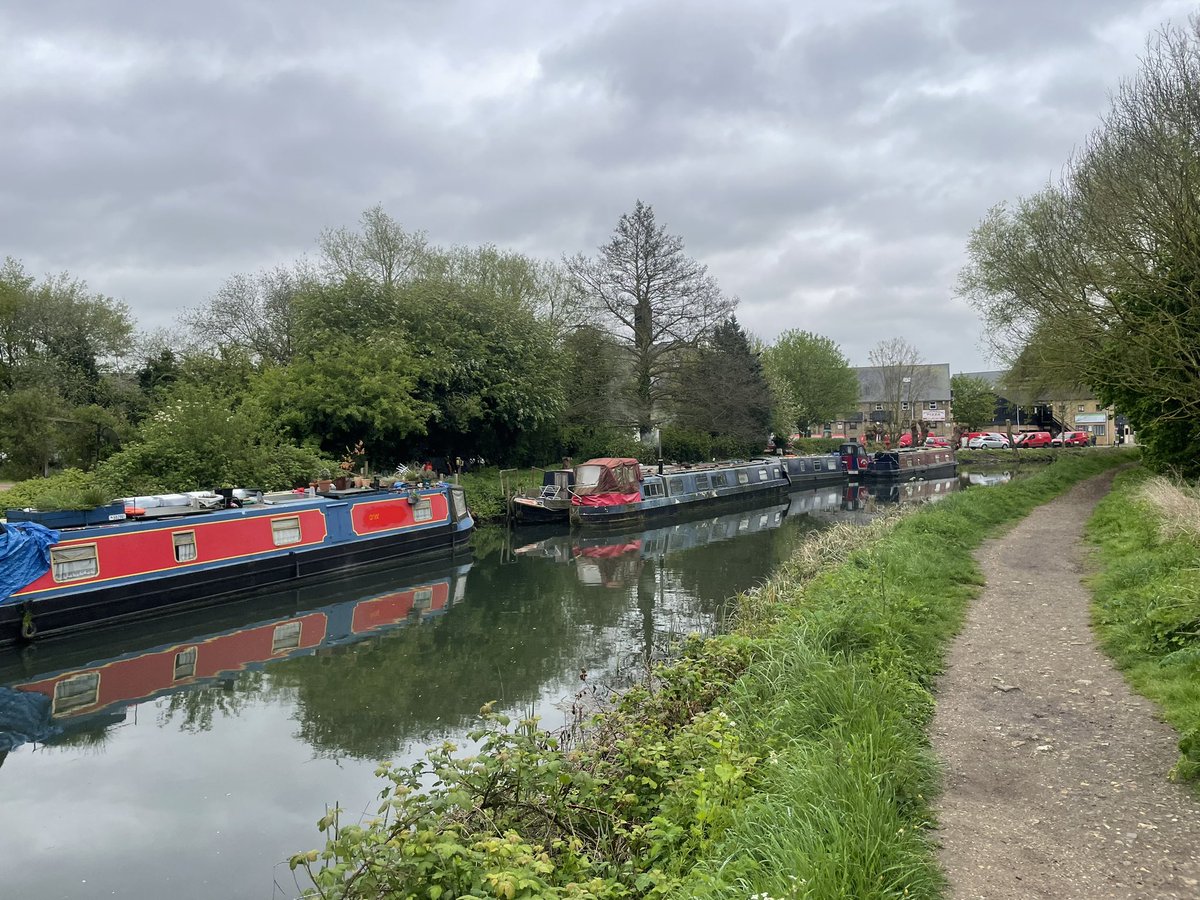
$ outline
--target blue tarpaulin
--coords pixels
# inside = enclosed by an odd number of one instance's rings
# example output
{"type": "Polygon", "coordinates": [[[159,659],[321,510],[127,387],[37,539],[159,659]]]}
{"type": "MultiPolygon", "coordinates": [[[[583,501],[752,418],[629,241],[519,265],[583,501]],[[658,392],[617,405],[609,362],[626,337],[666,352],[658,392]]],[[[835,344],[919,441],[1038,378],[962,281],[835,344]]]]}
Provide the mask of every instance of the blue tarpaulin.
{"type": "Polygon", "coordinates": [[[7,523],[0,532],[0,604],[10,602],[11,595],[32,582],[50,569],[50,547],[59,541],[59,532],[37,523],[27,522],[7,523]]]}
{"type": "Polygon", "coordinates": [[[45,740],[58,734],[60,729],[52,724],[50,698],[39,693],[29,692],[0,687],[0,753],[12,750],[25,743],[45,740]]]}

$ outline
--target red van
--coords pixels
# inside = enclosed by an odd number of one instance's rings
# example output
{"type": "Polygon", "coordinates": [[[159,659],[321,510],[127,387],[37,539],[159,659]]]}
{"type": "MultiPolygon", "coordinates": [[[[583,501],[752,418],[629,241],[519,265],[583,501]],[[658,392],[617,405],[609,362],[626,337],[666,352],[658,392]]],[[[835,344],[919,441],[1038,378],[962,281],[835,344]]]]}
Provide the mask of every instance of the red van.
{"type": "Polygon", "coordinates": [[[1052,446],[1052,437],[1050,433],[1045,431],[1025,432],[1021,440],[1015,445],[1022,448],[1043,448],[1052,446]]]}

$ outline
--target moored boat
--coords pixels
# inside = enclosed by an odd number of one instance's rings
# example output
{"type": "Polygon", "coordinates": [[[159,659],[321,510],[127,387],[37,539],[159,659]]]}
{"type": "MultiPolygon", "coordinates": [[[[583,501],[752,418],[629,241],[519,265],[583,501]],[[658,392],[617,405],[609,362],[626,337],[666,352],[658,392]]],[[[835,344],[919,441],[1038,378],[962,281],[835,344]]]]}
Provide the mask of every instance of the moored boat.
{"type": "Polygon", "coordinates": [[[860,477],[870,478],[899,478],[903,479],[943,477],[954,472],[957,465],[954,449],[949,448],[917,448],[913,449],[894,449],[876,452],[867,469],[859,473],[860,477]]]}
{"type": "Polygon", "coordinates": [[[356,568],[451,552],[466,545],[474,524],[461,488],[445,482],[325,492],[224,493],[215,501],[186,494],[131,498],[124,515],[102,524],[52,530],[34,522],[9,522],[0,538],[7,579],[0,579],[0,644],[152,616],[190,605],[224,601],[258,589],[356,568]]]}
{"type": "Polygon", "coordinates": [[[816,455],[780,457],[791,488],[795,490],[805,490],[819,485],[832,483],[843,480],[846,474],[846,457],[840,454],[828,453],[816,455]]]}
{"type": "Polygon", "coordinates": [[[645,467],[633,458],[596,458],[575,467],[575,484],[570,514],[571,524],[584,529],[633,527],[645,521],[685,515],[702,508],[718,508],[767,503],[771,495],[788,490],[790,483],[778,458],[726,462],[688,466],[645,467]]]}
{"type": "Polygon", "coordinates": [[[543,475],[543,483],[538,493],[513,495],[509,499],[509,510],[511,519],[520,524],[548,524],[559,523],[564,525],[568,522],[574,478],[574,469],[565,465],[559,469],[546,470],[543,475]]]}

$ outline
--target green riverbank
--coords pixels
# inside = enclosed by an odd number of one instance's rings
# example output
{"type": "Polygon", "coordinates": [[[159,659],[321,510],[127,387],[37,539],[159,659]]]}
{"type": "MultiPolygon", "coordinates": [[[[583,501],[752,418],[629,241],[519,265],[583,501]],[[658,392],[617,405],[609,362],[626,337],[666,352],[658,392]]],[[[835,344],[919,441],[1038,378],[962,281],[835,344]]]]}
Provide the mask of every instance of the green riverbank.
{"type": "Polygon", "coordinates": [[[1075,483],[1133,456],[1117,451],[1063,457],[1033,475],[1001,486],[956,494],[914,512],[861,526],[837,526],[806,546],[767,585],[741,598],[740,623],[730,636],[688,642],[678,659],[568,739],[546,734],[532,720],[514,723],[485,709],[469,758],[450,745],[432,749],[426,762],[410,769],[382,766],[380,818],[346,825],[335,811],[321,821],[329,842],[322,851],[296,855],[292,865],[308,869],[325,897],[771,897],[938,897],[942,886],[929,841],[930,797],[937,784],[925,730],[934,707],[930,687],[981,577],[970,554],[987,537],[1075,483]]]}
{"type": "Polygon", "coordinates": [[[1159,704],[1163,717],[1179,731],[1181,756],[1172,773],[1179,780],[1191,780],[1200,793],[1200,494],[1194,486],[1178,485],[1139,469],[1119,474],[1109,495],[1102,501],[1088,524],[1087,536],[1096,548],[1101,571],[1092,579],[1094,621],[1104,647],[1136,690],[1159,704]]]}

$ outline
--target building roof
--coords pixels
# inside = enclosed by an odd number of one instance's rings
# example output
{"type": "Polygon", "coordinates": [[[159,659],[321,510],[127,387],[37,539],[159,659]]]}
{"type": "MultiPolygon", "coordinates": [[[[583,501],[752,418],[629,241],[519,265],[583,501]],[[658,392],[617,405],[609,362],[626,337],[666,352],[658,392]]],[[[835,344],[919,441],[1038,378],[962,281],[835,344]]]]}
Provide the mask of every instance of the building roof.
{"type": "Polygon", "coordinates": [[[979,379],[985,381],[991,386],[994,391],[999,391],[1001,380],[1008,374],[1006,370],[996,370],[994,371],[968,372],[958,373],[959,376],[979,379]]]}
{"type": "MultiPolygon", "coordinates": [[[[910,398],[917,401],[928,401],[932,400],[948,402],[951,398],[950,383],[950,368],[948,363],[919,365],[912,368],[924,374],[917,379],[925,382],[925,390],[919,391],[921,395],[910,398]]],[[[854,371],[859,380],[859,403],[873,403],[884,402],[888,399],[885,395],[885,373],[888,367],[854,367],[854,371]]]]}

